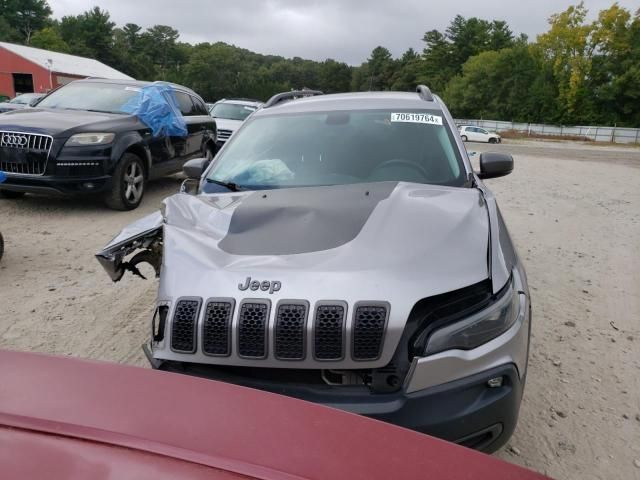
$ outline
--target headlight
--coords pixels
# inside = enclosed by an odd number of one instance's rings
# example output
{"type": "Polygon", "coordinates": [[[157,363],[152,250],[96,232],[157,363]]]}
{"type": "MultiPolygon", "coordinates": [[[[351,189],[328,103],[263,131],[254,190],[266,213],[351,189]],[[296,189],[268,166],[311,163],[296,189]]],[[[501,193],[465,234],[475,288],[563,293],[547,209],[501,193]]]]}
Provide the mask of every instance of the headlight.
{"type": "Polygon", "coordinates": [[[425,355],[431,355],[445,350],[454,349],[468,350],[479,346],[495,338],[505,332],[515,323],[519,313],[520,295],[513,285],[512,279],[509,285],[497,300],[488,307],[464,319],[443,327],[432,333],[428,340],[425,355]]]}
{"type": "Polygon", "coordinates": [[[111,143],[115,137],[115,133],[82,133],[71,136],[66,142],[65,146],[88,146],[103,145],[111,143]]]}

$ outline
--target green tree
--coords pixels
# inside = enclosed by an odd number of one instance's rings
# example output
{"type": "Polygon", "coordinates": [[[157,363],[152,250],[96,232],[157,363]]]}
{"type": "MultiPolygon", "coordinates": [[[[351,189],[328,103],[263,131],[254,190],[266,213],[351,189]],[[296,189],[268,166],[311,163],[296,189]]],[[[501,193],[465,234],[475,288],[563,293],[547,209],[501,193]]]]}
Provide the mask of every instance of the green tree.
{"type": "Polygon", "coordinates": [[[452,21],[444,33],[437,30],[433,30],[426,32],[423,38],[425,45],[419,78],[420,83],[426,83],[434,91],[444,91],[450,79],[462,72],[462,65],[471,57],[485,51],[497,50],[513,46],[515,42],[513,34],[504,21],[489,21],[473,17],[468,19],[458,14],[452,21]]]}
{"type": "Polygon", "coordinates": [[[100,9],[98,6],[77,16],[64,16],[60,22],[59,27],[60,34],[63,39],[69,46],[72,53],[78,55],[90,57],[110,65],[114,64],[115,56],[113,50],[113,39],[115,23],[110,20],[110,16],[108,12],[100,9]]]}
{"type": "Polygon", "coordinates": [[[591,73],[593,55],[595,46],[592,40],[592,35],[595,28],[594,24],[584,23],[588,12],[582,2],[576,6],[571,6],[563,12],[552,15],[549,21],[551,29],[538,37],[537,46],[541,51],[544,58],[550,63],[558,88],[558,105],[561,116],[560,120],[569,123],[592,118],[594,110],[594,102],[588,87],[588,80],[591,73]]]}
{"type": "Polygon", "coordinates": [[[330,59],[328,59],[318,65],[318,80],[316,84],[312,85],[326,93],[332,93],[345,92],[349,91],[352,74],[352,69],[347,64],[330,59]]]}
{"type": "Polygon", "coordinates": [[[410,91],[414,90],[418,83],[419,71],[421,60],[420,56],[413,48],[409,48],[399,60],[398,65],[393,75],[392,80],[391,90],[406,91],[410,91]]]}
{"type": "Polygon", "coordinates": [[[389,50],[379,45],[372,51],[368,61],[361,65],[358,77],[358,83],[352,82],[352,89],[363,91],[371,91],[388,90],[391,88],[392,80],[396,64],[389,50]]]}
{"type": "MultiPolygon", "coordinates": [[[[523,44],[497,51],[486,51],[469,58],[462,67],[462,74],[453,78],[444,93],[444,98],[454,115],[463,118],[487,118],[527,122],[544,120],[553,111],[548,111],[549,103],[542,100],[546,85],[541,77],[541,67],[539,61],[532,52],[531,47],[523,44]]],[[[552,96],[547,98],[553,100],[552,96]]]]}
{"type": "Polygon", "coordinates": [[[7,20],[2,16],[0,16],[0,41],[12,43],[18,43],[22,40],[19,32],[9,24],[7,20]]]}
{"type": "Polygon", "coordinates": [[[70,53],[70,46],[64,41],[58,30],[54,27],[47,27],[41,30],[40,30],[33,34],[31,42],[32,46],[43,49],[48,50],[65,53],[70,53]]]}
{"type": "Polygon", "coordinates": [[[591,71],[588,81],[590,90],[593,94],[599,121],[607,124],[640,125],[640,9],[632,17],[631,13],[616,3],[608,9],[601,11],[595,23],[591,41],[594,46],[591,71]]]}
{"type": "Polygon", "coordinates": [[[43,28],[50,22],[50,18],[52,11],[46,0],[0,0],[0,17],[13,29],[18,32],[20,41],[30,45],[32,35],[38,30],[43,28]]]}
{"type": "Polygon", "coordinates": [[[180,66],[185,64],[188,60],[183,54],[184,50],[179,47],[179,32],[170,26],[162,25],[155,25],[141,34],[139,40],[132,37],[135,41],[139,41],[146,57],[155,67],[156,74],[161,80],[166,80],[175,75],[180,66]]]}

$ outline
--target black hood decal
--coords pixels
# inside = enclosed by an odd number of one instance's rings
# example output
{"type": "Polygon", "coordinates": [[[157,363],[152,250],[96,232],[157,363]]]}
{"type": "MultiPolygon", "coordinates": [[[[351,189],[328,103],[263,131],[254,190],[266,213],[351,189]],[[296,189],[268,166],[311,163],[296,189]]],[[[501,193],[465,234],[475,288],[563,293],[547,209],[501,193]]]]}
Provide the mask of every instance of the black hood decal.
{"type": "Polygon", "coordinates": [[[388,198],[396,186],[397,182],[376,183],[285,189],[256,192],[244,200],[235,210],[231,218],[228,232],[218,245],[225,252],[238,255],[283,255],[307,253],[335,248],[353,240],[360,232],[379,202],[388,198]]]}

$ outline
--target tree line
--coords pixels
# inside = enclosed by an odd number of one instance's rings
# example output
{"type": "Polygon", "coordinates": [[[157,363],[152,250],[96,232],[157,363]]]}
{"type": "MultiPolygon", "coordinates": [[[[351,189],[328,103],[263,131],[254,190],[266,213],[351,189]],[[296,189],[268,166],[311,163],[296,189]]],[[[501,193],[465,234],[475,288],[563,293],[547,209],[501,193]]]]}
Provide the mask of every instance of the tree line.
{"type": "Polygon", "coordinates": [[[277,92],[304,87],[319,89],[328,93],[370,90],[413,90],[417,84],[425,84],[442,96],[455,117],[567,124],[601,124],[640,127],[640,10],[632,12],[616,4],[599,12],[595,21],[588,21],[588,10],[580,3],[550,17],[548,30],[531,42],[524,34],[516,35],[504,21],[456,16],[444,31],[432,30],[424,33],[422,52],[410,48],[397,59],[383,45],[374,48],[367,60],[357,67],[331,59],[320,61],[260,54],[221,42],[190,44],[180,41],[178,31],[170,26],[158,25],[145,29],[133,23],[117,27],[106,10],[96,7],[80,14],[54,19],[47,0],[0,0],[0,40],[94,58],[138,79],[171,81],[190,86],[208,100],[239,96],[265,99],[277,92]]]}

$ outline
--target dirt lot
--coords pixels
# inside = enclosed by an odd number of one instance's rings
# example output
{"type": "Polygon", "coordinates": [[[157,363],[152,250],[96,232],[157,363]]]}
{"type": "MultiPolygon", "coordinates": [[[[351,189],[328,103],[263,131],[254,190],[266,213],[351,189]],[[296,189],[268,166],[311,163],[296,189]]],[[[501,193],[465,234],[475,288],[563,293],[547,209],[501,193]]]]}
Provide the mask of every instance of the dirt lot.
{"type": "MultiPolygon", "coordinates": [[[[579,144],[514,141],[490,148],[513,152],[517,166],[512,176],[487,181],[495,192],[527,269],[533,298],[534,326],[527,386],[516,433],[499,457],[522,464],[559,479],[640,479],[640,149],[584,146],[579,144]]],[[[46,352],[145,365],[140,346],[147,337],[155,280],[142,281],[129,276],[118,284],[112,284],[92,255],[126,224],[158,208],[162,199],[178,189],[179,179],[171,178],[151,185],[142,208],[134,212],[118,213],[103,209],[99,202],[65,200],[31,196],[19,201],[0,200],[0,229],[6,238],[6,254],[0,265],[0,348],[46,352]]],[[[487,146],[468,144],[468,151],[487,151],[487,146]]]]}

